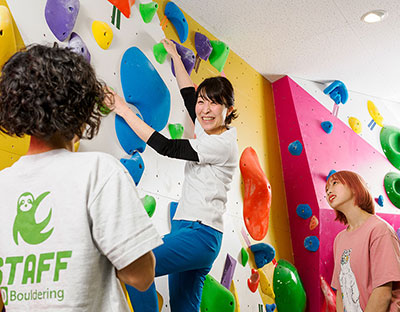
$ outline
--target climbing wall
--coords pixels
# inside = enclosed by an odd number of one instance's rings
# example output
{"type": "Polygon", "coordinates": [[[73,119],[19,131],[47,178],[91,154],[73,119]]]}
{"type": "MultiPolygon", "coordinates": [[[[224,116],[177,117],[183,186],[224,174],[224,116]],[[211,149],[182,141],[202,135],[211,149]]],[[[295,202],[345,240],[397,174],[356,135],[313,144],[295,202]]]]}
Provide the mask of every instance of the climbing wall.
{"type": "MultiPolygon", "coordinates": [[[[165,37],[180,41],[173,25],[169,22],[163,31],[160,26],[167,1],[158,0],[159,9],[153,20],[147,24],[143,22],[139,10],[139,2],[133,6],[130,19],[114,12],[112,4],[105,0],[81,0],[79,13],[73,30],[83,39],[91,55],[91,62],[100,78],[122,95],[122,91],[120,65],[124,52],[134,46],[138,47],[152,64],[170,93],[170,107],[168,123],[181,123],[184,128],[183,138],[192,138],[193,126],[186,112],[174,77],[171,72],[171,65],[169,59],[163,64],[156,63],[152,50],[154,45],[165,37]],[[113,34],[113,38],[107,50],[100,47],[93,36],[91,27],[94,20],[107,23],[113,34]]],[[[236,104],[240,117],[232,123],[238,130],[239,152],[252,145],[260,160],[260,164],[272,186],[272,200],[269,231],[263,241],[276,247],[276,259],[283,258],[293,261],[286,207],[286,202],[280,162],[279,148],[271,86],[265,79],[231,50],[222,73],[232,82],[235,89],[236,104]]],[[[242,180],[238,168],[228,196],[228,210],[225,220],[225,232],[222,249],[210,273],[217,281],[221,281],[225,260],[228,254],[237,261],[233,279],[242,311],[260,311],[260,305],[274,301],[263,293],[259,289],[254,293],[249,290],[247,281],[255,265],[253,256],[245,267],[240,264],[239,258],[242,247],[247,248],[242,231],[244,227],[242,212],[243,204],[242,180]]],[[[146,148],[140,155],[143,160],[144,168],[138,187],[141,196],[150,195],[156,199],[156,209],[152,218],[161,235],[169,232],[169,203],[180,198],[182,187],[184,162],[159,156],[150,148],[146,148]]],[[[67,41],[59,42],[47,25],[44,16],[45,0],[36,1],[34,5],[30,0],[9,1],[10,9],[25,44],[57,42],[61,45],[67,45],[67,41]]],[[[130,157],[118,141],[115,125],[115,115],[112,113],[103,120],[98,136],[94,140],[81,142],[79,152],[92,151],[102,151],[110,154],[119,159],[130,157]]],[[[184,46],[194,51],[194,32],[199,31],[213,41],[217,39],[183,11],[189,26],[189,36],[184,46]]],[[[201,61],[197,74],[194,70],[191,77],[197,85],[205,78],[221,74],[206,61],[201,61]]],[[[167,278],[159,278],[156,282],[157,288],[164,300],[162,311],[169,311],[167,278]]],[[[27,141],[17,139],[12,148],[21,148],[20,154],[26,153],[27,141]]],[[[268,279],[272,281],[273,264],[268,264],[263,269],[268,279]]],[[[0,166],[5,167],[10,165],[16,158],[3,162],[0,157],[0,166]]],[[[160,131],[166,136],[170,136],[167,127],[160,131]]],[[[252,244],[257,242],[251,239],[245,231],[245,236],[252,244]]],[[[6,143],[0,142],[0,149],[5,149],[6,143]]]]}
{"type": "MultiPolygon", "coordinates": [[[[284,176],[293,246],[294,260],[308,295],[308,311],[320,311],[323,298],[319,285],[319,275],[323,276],[330,283],[333,269],[332,245],[334,238],[339,231],[345,227],[339,223],[334,221],[335,215],[328,205],[325,198],[325,186],[326,178],[330,170],[350,170],[358,173],[366,179],[373,197],[384,196],[384,207],[376,206],[376,211],[397,230],[400,225],[400,210],[392,205],[386,196],[383,186],[383,179],[386,173],[397,171],[382,153],[379,146],[372,145],[374,136],[367,132],[370,142],[353,131],[346,123],[331,114],[331,110],[324,106],[289,77],[285,77],[273,83],[274,96],[284,176]],[[319,226],[312,230],[309,228],[310,218],[304,220],[295,212],[299,204],[309,204],[313,214],[319,221],[319,226]],[[307,236],[316,236],[321,244],[315,252],[305,249],[304,241],[307,236]],[[298,155],[293,155],[289,150],[289,144],[297,140],[302,144],[304,150],[298,155]],[[330,121],[333,125],[333,130],[329,135],[320,127],[323,121],[330,121]]],[[[379,136],[380,129],[375,128],[375,136],[379,136]]],[[[362,111],[359,104],[358,111],[362,111]]],[[[368,127],[363,131],[370,131],[368,127]]],[[[313,90],[319,95],[318,90],[313,90]]]]}

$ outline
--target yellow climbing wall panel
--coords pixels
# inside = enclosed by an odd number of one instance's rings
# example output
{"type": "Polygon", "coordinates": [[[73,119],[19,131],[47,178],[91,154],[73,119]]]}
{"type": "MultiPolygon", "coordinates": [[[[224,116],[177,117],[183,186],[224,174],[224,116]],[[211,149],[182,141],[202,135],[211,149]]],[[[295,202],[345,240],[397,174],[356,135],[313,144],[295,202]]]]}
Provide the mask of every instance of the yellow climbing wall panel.
{"type": "MultiPolygon", "coordinates": [[[[253,147],[257,153],[260,163],[272,186],[272,202],[268,235],[264,241],[276,247],[276,259],[284,258],[293,263],[293,257],[291,244],[285,191],[281,163],[272,89],[271,84],[260,74],[231,50],[223,70],[226,76],[233,84],[235,91],[235,104],[240,117],[231,124],[237,128],[239,149],[240,153],[248,146],[253,147]]],[[[202,33],[211,40],[219,40],[188,15],[184,11],[189,27],[189,35],[187,41],[182,45],[195,51],[194,38],[196,31],[202,33]]],[[[193,70],[191,77],[196,85],[200,84],[203,79],[221,74],[209,63],[202,60],[197,73],[193,70]]],[[[174,26],[169,22],[164,31],[167,38],[180,42],[174,26]]],[[[154,0],[160,5],[157,13],[161,21],[163,19],[165,7],[169,0],[154,0]]],[[[272,282],[273,267],[271,263],[263,269],[272,282]]],[[[273,302],[268,296],[261,294],[264,304],[273,302]]],[[[254,259],[250,264],[255,267],[254,259]]]]}
{"type": "MultiPolygon", "coordinates": [[[[27,152],[29,145],[29,137],[21,138],[14,138],[0,133],[0,170],[10,166],[23,155],[27,152]]],[[[15,40],[16,44],[16,50],[20,50],[25,46],[14,20],[13,19],[13,24],[15,40]]],[[[6,6],[8,8],[7,2],[4,0],[0,0],[0,5],[6,6]]]]}

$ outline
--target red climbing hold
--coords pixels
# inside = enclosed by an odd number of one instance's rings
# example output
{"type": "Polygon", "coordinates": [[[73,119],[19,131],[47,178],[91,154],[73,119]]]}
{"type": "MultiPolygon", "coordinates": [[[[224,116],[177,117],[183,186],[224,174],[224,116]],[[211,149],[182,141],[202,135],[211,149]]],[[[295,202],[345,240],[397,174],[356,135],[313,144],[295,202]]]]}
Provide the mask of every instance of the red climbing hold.
{"type": "Polygon", "coordinates": [[[260,275],[257,269],[252,269],[252,273],[250,277],[249,279],[248,277],[248,286],[252,293],[256,292],[257,289],[259,284],[260,279],[260,275]]]}
{"type": "Polygon", "coordinates": [[[135,0],[107,0],[116,7],[122,12],[125,17],[129,18],[131,14],[131,7],[135,4],[135,0]]]}
{"type": "Polygon", "coordinates": [[[257,155],[253,148],[247,147],[243,152],[240,159],[240,168],[244,184],[244,203],[243,212],[245,225],[252,238],[256,240],[262,240],[267,234],[269,222],[269,214],[271,203],[271,186],[262,169],[261,168],[257,155]]]}

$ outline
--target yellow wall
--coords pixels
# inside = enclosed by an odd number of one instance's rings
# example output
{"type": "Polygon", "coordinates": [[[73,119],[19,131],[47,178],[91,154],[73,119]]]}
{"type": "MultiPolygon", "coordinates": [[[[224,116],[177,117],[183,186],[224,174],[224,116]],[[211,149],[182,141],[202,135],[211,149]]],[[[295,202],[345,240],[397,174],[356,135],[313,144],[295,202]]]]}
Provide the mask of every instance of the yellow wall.
{"type": "MultiPolygon", "coordinates": [[[[272,186],[272,204],[270,214],[270,222],[268,234],[264,241],[274,246],[276,250],[276,259],[285,258],[293,263],[293,259],[286,200],[281,162],[277,129],[271,84],[260,74],[231,50],[223,71],[228,79],[232,82],[235,92],[235,104],[240,117],[232,123],[237,128],[239,149],[241,153],[247,146],[251,146],[256,151],[263,169],[272,186]]],[[[184,12],[189,25],[189,37],[183,45],[195,51],[194,36],[196,31],[202,33],[211,40],[219,40],[184,12]]],[[[198,72],[193,71],[191,77],[195,84],[199,85],[204,78],[221,75],[210,63],[202,60],[198,72]]],[[[173,25],[169,22],[165,30],[166,37],[180,42],[173,25]]],[[[159,4],[158,15],[162,21],[167,0],[154,0],[159,4]]],[[[272,278],[273,266],[269,265],[265,269],[268,278],[272,278]]],[[[263,297],[263,302],[272,302],[264,297],[263,297]]]]}

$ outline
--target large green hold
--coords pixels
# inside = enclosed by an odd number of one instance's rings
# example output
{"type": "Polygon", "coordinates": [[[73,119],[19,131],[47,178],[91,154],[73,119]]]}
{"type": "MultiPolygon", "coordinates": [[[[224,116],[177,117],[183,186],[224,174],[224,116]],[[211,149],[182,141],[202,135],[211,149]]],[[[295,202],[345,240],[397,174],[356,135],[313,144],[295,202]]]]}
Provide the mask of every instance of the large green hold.
{"type": "Polygon", "coordinates": [[[381,129],[380,136],[380,140],[382,148],[387,158],[393,166],[400,170],[400,129],[392,126],[386,126],[381,129]]]}
{"type": "Polygon", "coordinates": [[[150,218],[154,214],[156,207],[156,202],[154,197],[149,195],[146,195],[145,197],[141,199],[143,205],[145,209],[149,216],[150,218]]]}
{"type": "Polygon", "coordinates": [[[390,172],[385,175],[384,180],[384,185],[386,193],[393,205],[400,209],[400,174],[394,172],[390,172]]]}
{"type": "Polygon", "coordinates": [[[210,40],[210,43],[213,49],[209,57],[210,65],[214,66],[220,73],[223,69],[229,54],[230,50],[228,46],[224,42],[220,41],[210,40]]]}
{"type": "Polygon", "coordinates": [[[297,271],[295,267],[289,262],[280,258],[274,271],[273,280],[273,288],[275,295],[275,301],[277,308],[279,312],[301,312],[305,311],[306,305],[306,294],[304,288],[297,271]]]}
{"type": "Polygon", "coordinates": [[[200,312],[234,312],[236,304],[234,296],[228,289],[223,286],[212,277],[209,275],[207,275],[204,283],[200,308],[200,312]]]}
{"type": "Polygon", "coordinates": [[[165,61],[168,53],[167,52],[163,44],[162,43],[158,43],[153,46],[153,53],[155,58],[158,63],[163,64],[165,61]]]}
{"type": "Polygon", "coordinates": [[[149,2],[151,3],[144,4],[140,4],[139,9],[141,15],[144,22],[146,23],[150,23],[152,20],[158,8],[158,4],[154,2],[149,2]]]}

